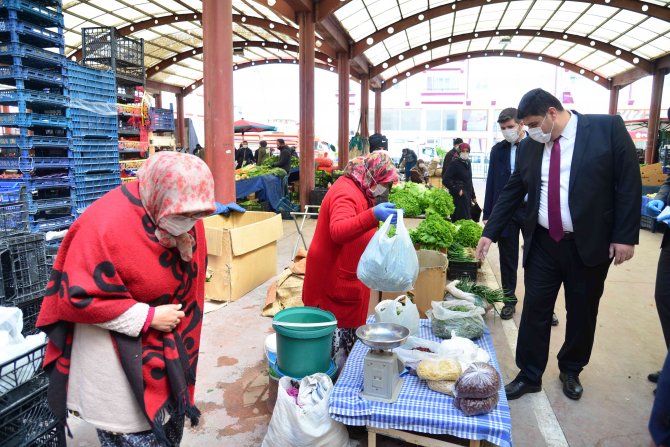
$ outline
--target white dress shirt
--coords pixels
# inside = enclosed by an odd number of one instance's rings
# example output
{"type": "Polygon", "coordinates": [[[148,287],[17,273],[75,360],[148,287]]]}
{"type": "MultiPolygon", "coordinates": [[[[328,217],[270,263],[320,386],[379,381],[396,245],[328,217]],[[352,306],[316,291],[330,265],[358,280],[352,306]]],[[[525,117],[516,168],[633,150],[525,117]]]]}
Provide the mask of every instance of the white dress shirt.
{"type": "MultiPolygon", "coordinates": [[[[571,113],[571,116],[565,128],[559,138],[561,150],[560,155],[560,202],[562,223],[564,232],[574,232],[569,205],[569,188],[571,165],[573,157],[575,140],[576,136],[578,119],[575,113],[571,113]]],[[[551,153],[554,142],[551,141],[545,144],[542,162],[541,175],[541,185],[538,224],[545,228],[549,229],[548,216],[548,185],[551,153]]]]}

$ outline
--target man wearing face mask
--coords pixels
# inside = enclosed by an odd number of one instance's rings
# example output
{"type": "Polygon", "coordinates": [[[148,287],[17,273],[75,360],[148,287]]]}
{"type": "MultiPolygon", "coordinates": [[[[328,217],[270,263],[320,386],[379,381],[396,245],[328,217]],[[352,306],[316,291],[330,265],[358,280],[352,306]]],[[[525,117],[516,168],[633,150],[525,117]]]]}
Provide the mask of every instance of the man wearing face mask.
{"type": "Polygon", "coordinates": [[[593,346],[599,302],[611,261],[618,265],[632,258],[639,235],[641,196],[641,180],[635,147],[620,116],[579,114],[565,109],[557,98],[542,89],[534,89],[522,96],[518,109],[518,117],[527,125],[530,138],[521,141],[515,170],[500,196],[484,230],[477,249],[477,257],[484,259],[492,242],[498,240],[524,198],[528,194],[526,217],[523,225],[524,241],[525,294],[516,351],[516,362],[521,372],[505,388],[508,399],[516,399],[527,393],[541,391],[542,378],[548,359],[552,313],[560,287],[564,286],[567,315],[565,341],[557,357],[564,394],[571,399],[578,400],[584,391],[578,375],[589,362],[593,346]]]}
{"type": "MultiPolygon", "coordinates": [[[[522,122],[517,118],[517,108],[506,108],[500,113],[497,121],[501,129],[504,139],[492,147],[490,154],[490,161],[488,171],[483,215],[484,225],[487,222],[500,195],[516,166],[519,143],[527,136],[522,122]]],[[[501,235],[498,244],[502,287],[508,300],[500,312],[501,319],[511,319],[515,312],[517,301],[516,292],[519,246],[519,234],[523,226],[527,202],[525,198],[514,214],[511,221],[501,235]]],[[[558,320],[555,313],[552,318],[552,325],[558,325],[558,320]]]]}
{"type": "Polygon", "coordinates": [[[240,146],[236,153],[236,167],[237,169],[241,168],[246,165],[254,163],[253,153],[249,147],[247,141],[243,141],[240,146]]]}

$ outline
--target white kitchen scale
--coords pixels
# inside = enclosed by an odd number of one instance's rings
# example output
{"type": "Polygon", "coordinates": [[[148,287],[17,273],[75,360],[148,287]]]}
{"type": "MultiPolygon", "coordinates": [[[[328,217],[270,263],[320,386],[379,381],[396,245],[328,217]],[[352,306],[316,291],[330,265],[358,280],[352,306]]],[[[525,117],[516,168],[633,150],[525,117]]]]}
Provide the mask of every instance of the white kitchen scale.
{"type": "Polygon", "coordinates": [[[400,373],[405,370],[402,363],[392,350],[404,344],[409,335],[409,328],[393,323],[373,323],[359,327],[356,332],[357,337],[366,345],[371,348],[364,360],[364,384],[360,396],[371,401],[387,403],[392,403],[396,401],[403,383],[400,373]]]}

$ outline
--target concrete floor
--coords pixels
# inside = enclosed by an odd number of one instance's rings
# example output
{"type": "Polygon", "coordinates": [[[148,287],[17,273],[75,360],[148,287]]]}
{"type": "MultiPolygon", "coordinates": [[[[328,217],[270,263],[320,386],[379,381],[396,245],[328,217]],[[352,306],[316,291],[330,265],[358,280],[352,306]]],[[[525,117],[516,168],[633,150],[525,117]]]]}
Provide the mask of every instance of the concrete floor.
{"type": "MultiPolygon", "coordinates": [[[[654,385],[646,381],[647,374],[660,368],[666,354],[653,298],[655,274],[661,235],[642,230],[634,259],[620,266],[611,268],[600,307],[599,324],[591,363],[580,376],[585,390],[581,401],[571,401],[562,394],[555,357],[564,339],[565,313],[562,297],[558,299],[556,310],[561,324],[553,329],[549,364],[544,379],[544,391],[510,402],[514,445],[518,447],[560,446],[583,447],[645,447],[650,445],[647,424],[653,400],[654,385]]],[[[260,316],[269,282],[239,300],[205,315],[199,364],[196,397],[203,415],[199,427],[186,429],[182,445],[203,447],[226,446],[246,447],[260,446],[271,417],[267,407],[268,381],[263,347],[266,336],[272,332],[271,319],[260,316]]],[[[505,382],[512,380],[518,371],[513,360],[519,314],[512,320],[505,321],[486,315],[505,382]]],[[[278,243],[278,272],[288,264],[297,236],[294,223],[284,220],[284,236],[278,243]]],[[[74,438],[68,442],[68,446],[98,446],[95,432],[83,422],[71,421],[74,438]]],[[[498,252],[494,245],[484,266],[485,279],[492,284],[499,280],[498,252]]],[[[523,298],[523,270],[519,270],[518,296],[523,298]]],[[[411,445],[384,439],[383,446],[402,446],[411,445]]],[[[307,221],[306,235],[312,235],[316,221],[307,221]]],[[[351,434],[366,446],[365,434],[359,431],[351,434]]],[[[481,190],[484,184],[480,181],[476,187],[481,190]]]]}

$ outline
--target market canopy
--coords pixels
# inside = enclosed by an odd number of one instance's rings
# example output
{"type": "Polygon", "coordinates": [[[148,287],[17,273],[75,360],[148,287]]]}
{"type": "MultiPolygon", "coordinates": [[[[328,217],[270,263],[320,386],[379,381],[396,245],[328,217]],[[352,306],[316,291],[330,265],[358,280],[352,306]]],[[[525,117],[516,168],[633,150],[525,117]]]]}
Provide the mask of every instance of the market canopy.
{"type": "Polygon", "coordinates": [[[272,131],[277,131],[277,128],[275,126],[262,124],[248,121],[246,120],[239,120],[234,122],[234,132],[237,133],[259,132],[272,131]]]}
{"type": "MultiPolygon", "coordinates": [[[[384,89],[429,67],[474,57],[506,56],[538,60],[566,68],[581,74],[604,86],[623,85],[650,74],[656,69],[670,67],[670,0],[610,0],[590,1],[524,0],[511,1],[489,0],[323,0],[316,2],[309,0],[233,0],[235,69],[267,63],[298,63],[298,27],[295,21],[295,13],[312,9],[317,20],[317,66],[335,71],[336,52],[348,51],[351,57],[352,76],[370,78],[371,86],[384,89]]],[[[144,39],[147,79],[179,87],[187,92],[202,84],[202,55],[201,0],[148,0],[141,3],[131,3],[124,0],[105,0],[104,2],[72,1],[64,3],[67,53],[80,57],[81,27],[114,26],[124,35],[144,39]]]]}

